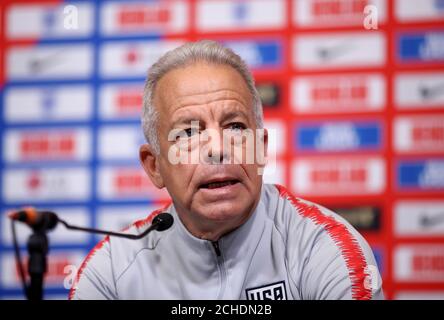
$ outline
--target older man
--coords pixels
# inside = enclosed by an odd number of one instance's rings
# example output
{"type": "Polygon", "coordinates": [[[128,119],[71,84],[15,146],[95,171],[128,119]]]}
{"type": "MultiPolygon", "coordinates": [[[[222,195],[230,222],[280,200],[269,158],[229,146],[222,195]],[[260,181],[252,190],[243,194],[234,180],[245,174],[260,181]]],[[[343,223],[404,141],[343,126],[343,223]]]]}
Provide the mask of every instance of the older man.
{"type": "Polygon", "coordinates": [[[155,215],[161,212],[168,212],[174,216],[174,225],[166,231],[152,233],[138,241],[107,237],[94,248],[81,267],[71,293],[72,299],[383,299],[381,280],[372,252],[365,240],[345,221],[334,213],[322,207],[295,197],[282,186],[262,184],[262,174],[264,164],[260,159],[266,154],[268,139],[267,131],[262,129],[262,106],[251,75],[242,59],[230,50],[212,40],[186,44],[167,53],[150,68],[144,92],[143,129],[148,142],[140,148],[141,163],[154,185],[168,190],[172,200],[167,206],[152,213],[147,219],[135,223],[125,232],[139,234],[145,230],[155,215]],[[253,137],[254,143],[247,143],[248,137],[253,137]],[[260,133],[248,136],[246,132],[260,133]],[[262,153],[257,151],[262,144],[262,153]]]}

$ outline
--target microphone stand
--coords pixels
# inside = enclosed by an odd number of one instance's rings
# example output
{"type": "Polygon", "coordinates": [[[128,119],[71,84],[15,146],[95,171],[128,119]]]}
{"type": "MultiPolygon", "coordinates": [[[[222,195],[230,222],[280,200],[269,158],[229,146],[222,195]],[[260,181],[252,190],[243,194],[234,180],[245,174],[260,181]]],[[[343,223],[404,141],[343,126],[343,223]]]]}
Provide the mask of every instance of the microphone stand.
{"type": "Polygon", "coordinates": [[[26,292],[28,300],[43,300],[43,279],[47,269],[48,239],[45,230],[38,230],[33,229],[33,232],[28,239],[27,246],[28,251],[29,255],[28,268],[28,272],[30,276],[30,284],[26,292]]]}
{"type": "Polygon", "coordinates": [[[129,234],[125,234],[117,232],[110,231],[106,231],[98,229],[90,228],[75,226],[69,224],[65,221],[59,218],[58,221],[64,225],[67,229],[72,230],[82,231],[90,233],[101,234],[118,237],[136,240],[142,238],[146,235],[153,230],[155,230],[164,231],[159,229],[159,224],[160,222],[153,221],[153,222],[149,228],[148,228],[142,233],[138,235],[129,234]]]}

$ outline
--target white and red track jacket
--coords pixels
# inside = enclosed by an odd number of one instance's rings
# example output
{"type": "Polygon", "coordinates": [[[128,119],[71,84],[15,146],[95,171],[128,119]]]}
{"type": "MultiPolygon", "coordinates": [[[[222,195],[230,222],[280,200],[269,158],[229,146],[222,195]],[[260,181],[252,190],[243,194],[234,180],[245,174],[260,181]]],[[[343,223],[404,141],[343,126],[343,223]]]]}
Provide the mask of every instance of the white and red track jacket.
{"type": "Polygon", "coordinates": [[[360,234],[341,217],[325,208],[293,196],[283,186],[263,184],[261,198],[253,214],[242,226],[221,238],[217,243],[197,238],[190,234],[181,222],[172,203],[152,213],[147,219],[134,223],[126,232],[136,234],[143,232],[157,213],[164,212],[172,213],[175,222],[171,228],[162,232],[152,232],[140,240],[107,237],[94,248],[82,264],[70,294],[70,299],[286,299],[383,299],[382,282],[370,247],[360,234]]]}

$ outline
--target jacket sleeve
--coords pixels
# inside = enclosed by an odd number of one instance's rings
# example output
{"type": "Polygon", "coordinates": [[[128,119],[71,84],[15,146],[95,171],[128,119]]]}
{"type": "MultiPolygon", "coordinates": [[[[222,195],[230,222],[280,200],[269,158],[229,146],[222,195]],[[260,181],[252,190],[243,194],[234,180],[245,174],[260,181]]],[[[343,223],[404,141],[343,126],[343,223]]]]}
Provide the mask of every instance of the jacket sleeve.
{"type": "Polygon", "coordinates": [[[302,299],[315,300],[324,300],[355,299],[359,300],[384,299],[382,291],[382,282],[372,250],[363,237],[346,221],[338,215],[320,206],[310,203],[306,208],[312,210],[305,218],[294,226],[290,233],[292,247],[289,252],[289,264],[292,284],[302,299]]]}
{"type": "Polygon", "coordinates": [[[94,247],[85,259],[78,271],[68,298],[71,300],[108,300],[117,299],[116,291],[112,269],[112,263],[111,259],[109,238],[107,237],[94,247]]]}

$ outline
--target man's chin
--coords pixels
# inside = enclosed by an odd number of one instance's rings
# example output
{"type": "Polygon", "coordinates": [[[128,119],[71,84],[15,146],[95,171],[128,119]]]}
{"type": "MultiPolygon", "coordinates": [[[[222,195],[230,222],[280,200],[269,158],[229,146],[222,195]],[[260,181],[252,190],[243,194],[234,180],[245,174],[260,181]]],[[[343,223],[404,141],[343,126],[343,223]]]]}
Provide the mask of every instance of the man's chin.
{"type": "Polygon", "coordinates": [[[248,209],[244,206],[242,206],[239,200],[229,200],[231,201],[223,200],[211,203],[203,203],[194,211],[207,220],[215,222],[224,222],[237,219],[242,220],[242,216],[243,217],[249,214],[248,209]]]}

